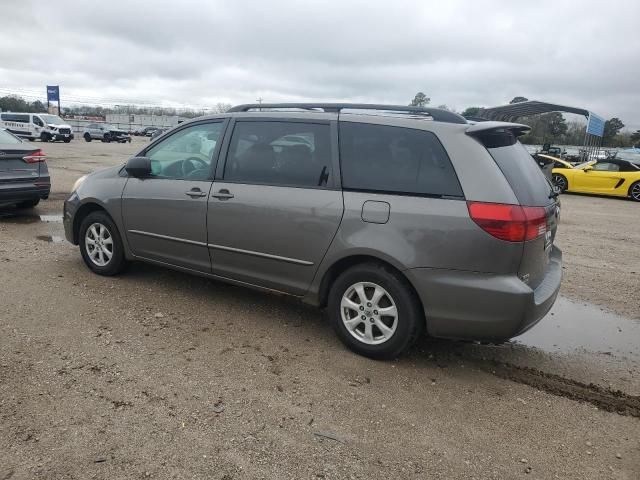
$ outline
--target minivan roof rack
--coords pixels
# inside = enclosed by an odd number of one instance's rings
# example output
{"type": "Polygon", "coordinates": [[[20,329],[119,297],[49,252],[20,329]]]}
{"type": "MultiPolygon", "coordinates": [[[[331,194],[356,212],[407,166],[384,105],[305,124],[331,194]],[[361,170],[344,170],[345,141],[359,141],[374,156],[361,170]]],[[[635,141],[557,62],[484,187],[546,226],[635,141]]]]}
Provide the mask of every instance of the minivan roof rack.
{"type": "Polygon", "coordinates": [[[259,104],[245,104],[232,107],[228,112],[247,112],[251,110],[297,109],[308,110],[321,110],[325,112],[329,112],[338,113],[342,110],[372,110],[398,112],[429,116],[434,120],[443,122],[463,124],[467,123],[464,117],[452,112],[442,109],[411,106],[376,104],[346,103],[267,103],[259,104]]]}

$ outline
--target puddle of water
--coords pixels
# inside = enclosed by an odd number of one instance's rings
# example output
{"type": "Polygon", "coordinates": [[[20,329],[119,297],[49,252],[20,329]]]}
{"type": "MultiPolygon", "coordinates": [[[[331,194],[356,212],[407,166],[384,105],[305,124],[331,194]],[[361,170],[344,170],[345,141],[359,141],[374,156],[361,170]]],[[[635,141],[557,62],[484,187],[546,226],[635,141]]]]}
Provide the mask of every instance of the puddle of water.
{"type": "Polygon", "coordinates": [[[560,296],[549,314],[529,331],[513,340],[514,343],[537,348],[550,353],[569,353],[577,351],[598,353],[640,359],[640,321],[619,316],[602,310],[596,306],[572,301],[560,296]]]}
{"type": "Polygon", "coordinates": [[[5,223],[20,224],[28,224],[41,222],[46,223],[62,223],[62,214],[48,215],[40,215],[33,213],[28,213],[17,211],[0,211],[0,221],[5,223]]]}
{"type": "Polygon", "coordinates": [[[36,236],[36,239],[47,242],[52,243],[60,243],[64,242],[64,238],[62,236],[54,235],[40,235],[36,236]]]}

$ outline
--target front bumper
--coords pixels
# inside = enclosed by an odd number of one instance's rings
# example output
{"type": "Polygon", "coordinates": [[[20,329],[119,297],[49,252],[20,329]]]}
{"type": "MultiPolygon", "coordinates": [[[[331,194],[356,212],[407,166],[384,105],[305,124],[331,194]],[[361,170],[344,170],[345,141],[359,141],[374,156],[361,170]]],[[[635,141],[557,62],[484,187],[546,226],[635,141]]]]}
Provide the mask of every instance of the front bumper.
{"type": "Polygon", "coordinates": [[[74,224],[75,214],[80,205],[80,201],[78,195],[74,192],[64,201],[63,210],[63,224],[65,233],[65,237],[69,242],[73,244],[77,244],[77,241],[74,236],[74,224]]]}
{"type": "Polygon", "coordinates": [[[437,269],[419,268],[406,271],[417,291],[425,308],[428,334],[434,337],[487,341],[508,339],[521,334],[532,327],[546,315],[553,305],[559,292],[562,275],[562,253],[557,247],[553,247],[545,276],[541,284],[534,290],[514,275],[505,275],[437,269]]]}
{"type": "Polygon", "coordinates": [[[0,183],[0,204],[10,204],[37,199],[46,199],[49,197],[51,186],[47,181],[39,180],[36,182],[22,182],[0,183]]]}
{"type": "Polygon", "coordinates": [[[52,139],[56,141],[73,140],[74,138],[74,134],[72,133],[67,134],[57,133],[53,133],[52,135],[52,139]]]}

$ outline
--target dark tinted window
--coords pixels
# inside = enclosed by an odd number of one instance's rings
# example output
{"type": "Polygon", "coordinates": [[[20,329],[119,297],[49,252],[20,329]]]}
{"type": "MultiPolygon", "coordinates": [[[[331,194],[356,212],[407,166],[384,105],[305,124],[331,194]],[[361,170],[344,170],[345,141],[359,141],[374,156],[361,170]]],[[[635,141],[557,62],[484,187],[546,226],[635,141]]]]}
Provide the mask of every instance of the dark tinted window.
{"type": "Polygon", "coordinates": [[[340,152],[343,188],[348,189],[405,193],[422,195],[451,196],[462,196],[462,191],[454,170],[444,148],[433,133],[419,130],[395,127],[347,122],[341,122],[340,127],[340,152]]]}
{"type": "Polygon", "coordinates": [[[28,123],[30,122],[29,115],[21,114],[16,114],[2,113],[0,117],[3,121],[8,121],[22,123],[28,123]]]}
{"type": "Polygon", "coordinates": [[[247,183],[309,187],[325,186],[330,182],[331,170],[331,149],[329,125],[294,122],[237,122],[232,136],[224,174],[225,180],[247,183]]]}
{"type": "Polygon", "coordinates": [[[530,206],[546,206],[551,202],[550,197],[552,187],[535,161],[525,148],[510,131],[502,130],[494,130],[480,136],[479,139],[487,148],[510,185],[516,197],[521,205],[530,206]]]}

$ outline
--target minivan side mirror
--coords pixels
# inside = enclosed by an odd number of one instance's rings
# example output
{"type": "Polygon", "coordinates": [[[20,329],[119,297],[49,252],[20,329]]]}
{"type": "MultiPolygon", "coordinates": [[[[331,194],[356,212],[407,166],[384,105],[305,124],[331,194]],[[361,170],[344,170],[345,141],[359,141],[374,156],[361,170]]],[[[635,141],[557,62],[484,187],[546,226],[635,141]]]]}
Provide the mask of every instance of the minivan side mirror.
{"type": "Polygon", "coordinates": [[[147,157],[133,157],[128,160],[125,166],[125,169],[129,175],[139,178],[150,176],[152,171],[151,168],[151,159],[147,157]]]}

